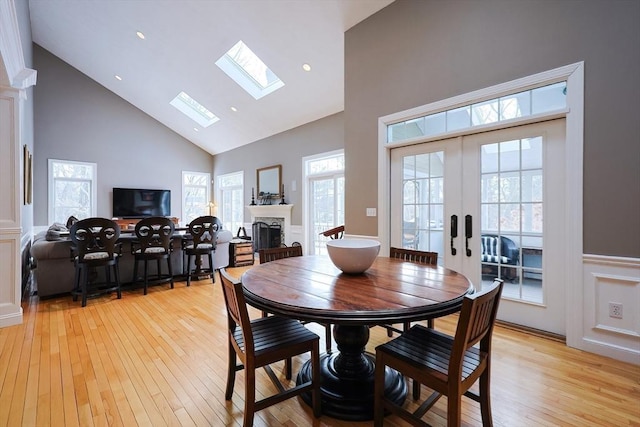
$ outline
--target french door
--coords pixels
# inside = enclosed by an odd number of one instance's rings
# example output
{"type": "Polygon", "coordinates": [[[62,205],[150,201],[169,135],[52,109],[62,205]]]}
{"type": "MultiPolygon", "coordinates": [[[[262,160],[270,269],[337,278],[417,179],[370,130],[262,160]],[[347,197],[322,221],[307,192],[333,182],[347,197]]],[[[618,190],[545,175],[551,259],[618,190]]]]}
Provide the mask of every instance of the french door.
{"type": "Polygon", "coordinates": [[[561,119],[392,149],[391,161],[391,245],[437,252],[439,264],[464,273],[479,290],[498,276],[505,283],[498,317],[503,320],[559,334],[565,335],[564,300],[564,271],[562,262],[564,243],[562,226],[564,219],[564,120],[561,119]]]}

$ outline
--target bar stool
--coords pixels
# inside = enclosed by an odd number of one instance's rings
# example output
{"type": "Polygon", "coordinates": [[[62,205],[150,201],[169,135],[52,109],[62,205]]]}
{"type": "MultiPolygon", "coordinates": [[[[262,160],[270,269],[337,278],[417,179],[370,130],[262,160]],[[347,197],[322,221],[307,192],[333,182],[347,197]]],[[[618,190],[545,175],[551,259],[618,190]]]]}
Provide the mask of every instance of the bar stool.
{"type": "Polygon", "coordinates": [[[136,240],[132,242],[131,249],[134,256],[134,261],[133,284],[141,280],[144,282],[144,296],[148,291],[148,285],[150,277],[148,266],[149,261],[156,261],[157,265],[157,274],[150,279],[156,282],[163,281],[169,281],[172,289],[174,288],[173,274],[170,255],[172,251],[172,243],[171,238],[175,230],[175,226],[171,219],[164,217],[149,217],[141,220],[136,224],[135,229],[136,240]],[[167,261],[168,274],[162,275],[161,263],[162,259],[167,261]],[[144,262],[144,268],[143,276],[139,278],[138,273],[139,262],[144,262]]]}

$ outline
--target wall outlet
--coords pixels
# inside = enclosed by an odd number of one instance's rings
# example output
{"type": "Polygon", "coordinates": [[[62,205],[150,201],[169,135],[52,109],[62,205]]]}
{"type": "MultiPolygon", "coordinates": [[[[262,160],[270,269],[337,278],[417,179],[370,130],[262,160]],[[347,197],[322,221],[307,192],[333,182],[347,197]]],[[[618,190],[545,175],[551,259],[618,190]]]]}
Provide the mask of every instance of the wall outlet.
{"type": "Polygon", "coordinates": [[[623,317],[623,303],[609,302],[609,316],[612,318],[622,319],[623,317]]]}

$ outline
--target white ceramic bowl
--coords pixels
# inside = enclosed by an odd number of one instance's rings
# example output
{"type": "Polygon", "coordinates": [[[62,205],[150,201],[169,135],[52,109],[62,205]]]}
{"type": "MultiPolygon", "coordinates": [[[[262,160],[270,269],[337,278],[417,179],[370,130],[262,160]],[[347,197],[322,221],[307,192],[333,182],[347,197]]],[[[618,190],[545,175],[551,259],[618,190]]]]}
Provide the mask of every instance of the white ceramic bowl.
{"type": "Polygon", "coordinates": [[[375,240],[367,239],[355,239],[347,238],[345,239],[337,239],[328,241],[327,246],[328,254],[334,265],[345,273],[352,274],[357,274],[362,273],[370,267],[379,253],[380,247],[380,242],[375,240]]]}

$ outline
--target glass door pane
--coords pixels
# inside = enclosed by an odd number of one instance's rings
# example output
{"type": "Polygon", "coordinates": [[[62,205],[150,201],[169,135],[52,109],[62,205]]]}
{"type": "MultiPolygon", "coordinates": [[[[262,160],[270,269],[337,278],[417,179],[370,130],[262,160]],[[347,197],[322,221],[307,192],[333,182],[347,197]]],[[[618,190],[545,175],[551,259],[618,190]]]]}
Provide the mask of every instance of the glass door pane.
{"type": "Polygon", "coordinates": [[[321,232],[332,228],[338,225],[344,224],[344,176],[340,175],[324,178],[311,178],[309,182],[310,186],[310,212],[311,224],[310,252],[313,254],[327,254],[326,247],[326,237],[320,235],[321,232]]]}
{"type": "Polygon", "coordinates": [[[538,136],[481,145],[480,151],[481,175],[481,207],[480,216],[481,238],[480,243],[482,282],[489,284],[495,276],[504,280],[503,297],[543,304],[543,294],[542,290],[543,272],[541,263],[543,243],[543,215],[544,211],[542,137],[538,136]],[[523,264],[525,253],[531,261],[525,268],[523,264]]]}
{"type": "Polygon", "coordinates": [[[443,167],[444,151],[414,155],[409,155],[403,158],[403,185],[402,246],[404,248],[443,253],[444,247],[444,184],[443,167]]]}

